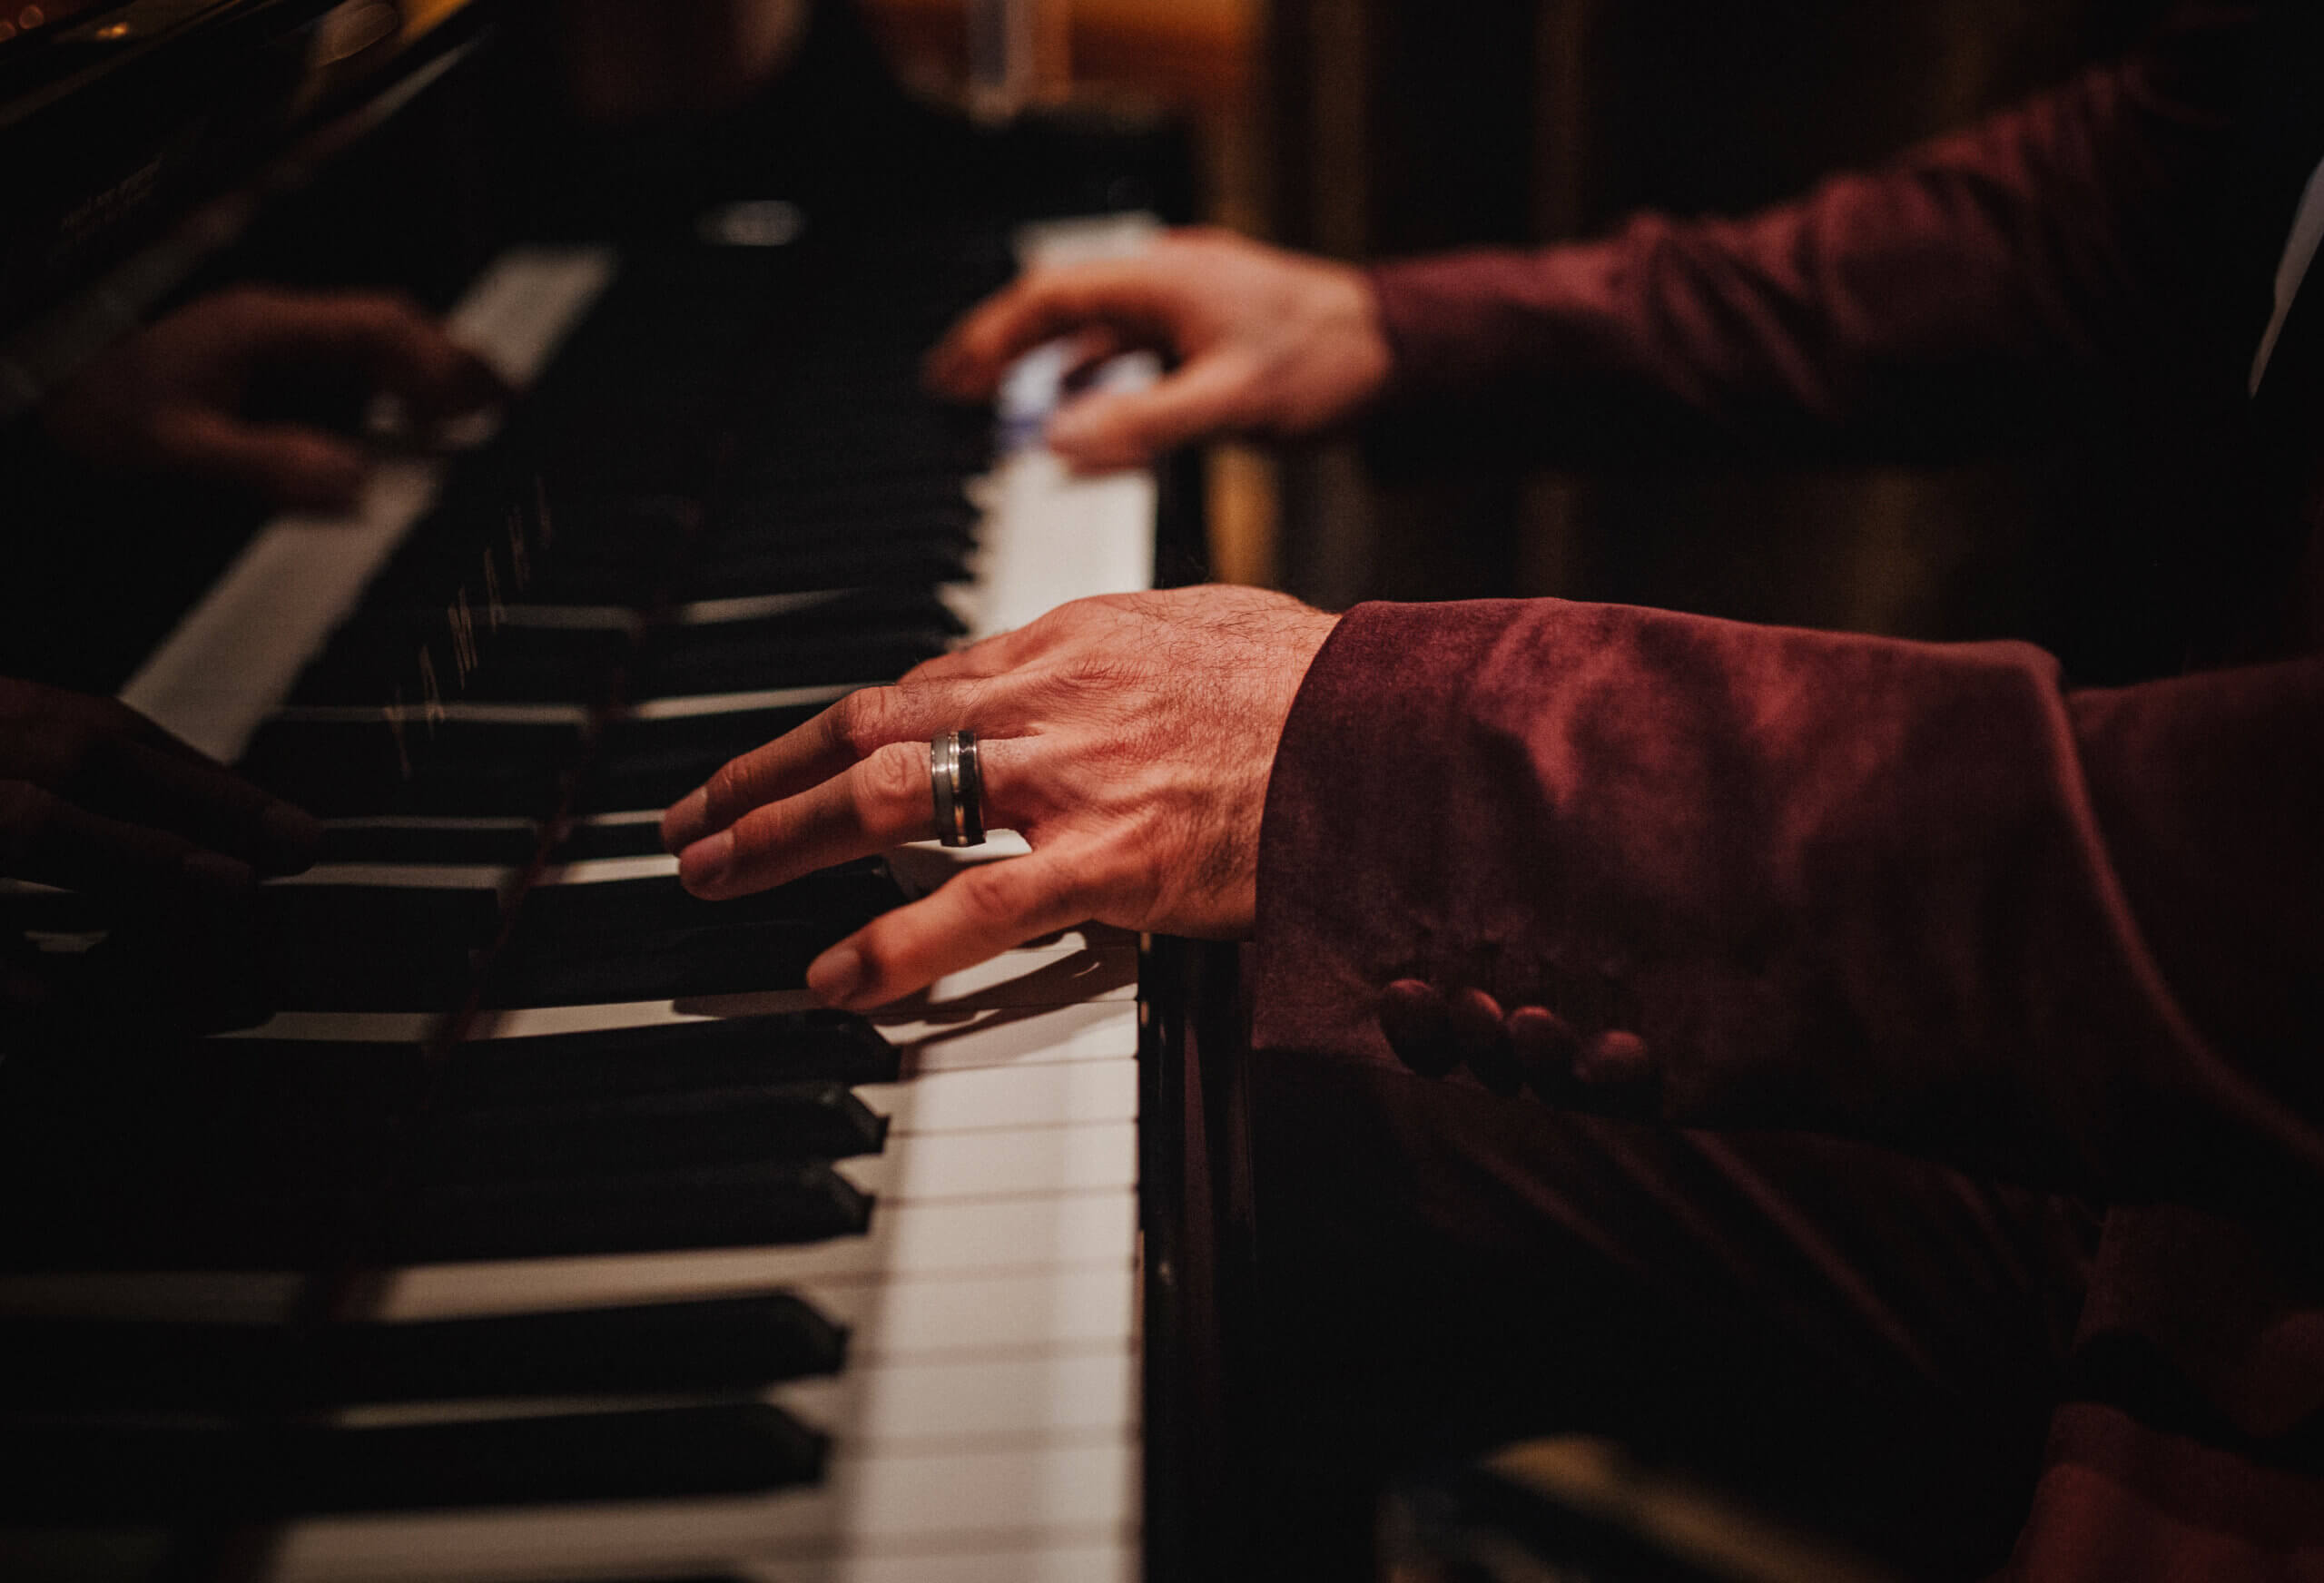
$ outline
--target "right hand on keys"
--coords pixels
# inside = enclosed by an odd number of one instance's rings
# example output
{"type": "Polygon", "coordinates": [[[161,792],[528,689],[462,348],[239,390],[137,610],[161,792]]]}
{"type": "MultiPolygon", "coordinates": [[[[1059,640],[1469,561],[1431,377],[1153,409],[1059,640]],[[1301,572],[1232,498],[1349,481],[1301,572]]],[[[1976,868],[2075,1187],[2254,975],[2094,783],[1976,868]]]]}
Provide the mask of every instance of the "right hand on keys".
{"type": "Polygon", "coordinates": [[[1177,445],[1227,433],[1295,438],[1344,423],[1378,396],[1389,375],[1390,355],[1373,289],[1360,270],[1264,246],[1222,231],[1174,231],[1140,256],[1036,269],[966,315],[929,356],[927,381],[940,392],[965,400],[989,399],[1014,359],[1052,338],[1074,336],[1086,363],[1133,348],[1160,350],[1178,361],[1176,369],[1147,390],[1088,394],[1063,408],[1048,427],[1047,443],[1066,460],[1088,470],[1141,465],[1177,445]]]}
{"type": "MultiPolygon", "coordinates": [[[[123,907],[198,928],[207,919],[244,909],[258,875],[299,872],[315,860],[322,831],[312,816],[261,791],[120,703],[0,677],[0,876],[97,894],[123,907]]],[[[0,959],[0,1002],[28,1005],[44,998],[46,988],[28,962],[0,959]]]]}
{"type": "Polygon", "coordinates": [[[1032,854],[968,869],[927,898],[889,911],[811,965],[806,984],[824,1002],[857,1010],[887,1003],[1021,942],[1088,919],[1127,929],[1219,939],[1245,938],[1254,926],[1259,827],[1276,747],[1302,678],[1338,619],[1285,595],[1245,587],[1210,586],[1073,601],[1027,625],[920,665],[891,687],[862,690],[767,745],[734,761],[664,814],[663,833],[687,890],[709,900],[744,896],[931,833],[931,738],[966,728],[980,735],[985,821],[1022,833],[1032,854]]]}

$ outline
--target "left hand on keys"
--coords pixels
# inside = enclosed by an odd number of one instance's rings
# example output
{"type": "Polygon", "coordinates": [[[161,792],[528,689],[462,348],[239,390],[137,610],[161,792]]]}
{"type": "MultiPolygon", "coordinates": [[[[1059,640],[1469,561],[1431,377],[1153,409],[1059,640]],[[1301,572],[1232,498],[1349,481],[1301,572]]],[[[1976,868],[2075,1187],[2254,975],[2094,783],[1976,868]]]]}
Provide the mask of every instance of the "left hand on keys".
{"type": "Polygon", "coordinates": [[[369,292],[321,292],[244,285],[202,298],[127,339],[89,365],[50,403],[43,420],[55,442],[91,462],[210,479],[251,490],[280,507],[337,511],[350,506],[370,469],[371,458],[359,440],[310,422],[259,420],[249,410],[253,394],[272,379],[313,379],[399,397],[411,421],[424,428],[490,405],[507,394],[499,377],[479,359],[453,342],[438,320],[399,296],[369,292]]]}
{"type": "Polygon", "coordinates": [[[663,834],[690,892],[712,900],[737,897],[932,834],[930,740],[949,731],[973,730],[980,739],[985,823],[1022,833],[1032,854],[968,869],[928,898],[890,912],[823,954],[809,969],[808,987],[826,1003],[857,1008],[881,1005],[1021,942],[1088,919],[1135,929],[1233,939],[1251,929],[1260,822],[1271,766],[1296,690],[1336,618],[1280,595],[1236,586],[1078,600],[1026,626],[918,666],[895,685],[856,692],[793,732],[730,763],[664,814],[663,834]]]}

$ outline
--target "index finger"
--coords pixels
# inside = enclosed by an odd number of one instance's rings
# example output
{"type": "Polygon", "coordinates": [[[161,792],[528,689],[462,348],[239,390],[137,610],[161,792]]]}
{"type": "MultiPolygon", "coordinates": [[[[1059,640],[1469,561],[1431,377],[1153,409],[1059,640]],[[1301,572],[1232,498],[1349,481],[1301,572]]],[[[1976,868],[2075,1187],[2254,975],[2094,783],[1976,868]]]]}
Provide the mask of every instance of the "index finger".
{"type": "Polygon", "coordinates": [[[127,737],[113,737],[97,743],[71,790],[77,800],[101,813],[174,834],[248,862],[265,873],[301,871],[314,861],[321,842],[321,826],[312,816],[199,754],[182,756],[127,737]]]}
{"type": "Polygon", "coordinates": [[[340,294],[283,293],[271,304],[267,323],[272,345],[290,355],[344,361],[362,369],[379,387],[399,396],[424,417],[445,417],[480,408],[508,394],[504,381],[485,361],[453,340],[438,320],[415,303],[391,293],[340,294]]]}
{"type": "Polygon", "coordinates": [[[1027,350],[1076,329],[1101,322],[1123,333],[1126,345],[1148,345],[1172,349],[1170,285],[1166,265],[1149,257],[1095,261],[1031,272],[972,310],[950,329],[929,354],[924,366],[925,378],[933,388],[964,399],[990,398],[1009,364],[1027,350]]]}
{"type": "Polygon", "coordinates": [[[908,684],[860,690],[768,744],[726,762],[701,786],[665,811],[661,826],[665,849],[675,853],[729,826],[750,811],[828,782],[881,748],[895,742],[928,739],[941,732],[974,726],[970,709],[981,688],[970,680],[940,678],[908,684]]]}

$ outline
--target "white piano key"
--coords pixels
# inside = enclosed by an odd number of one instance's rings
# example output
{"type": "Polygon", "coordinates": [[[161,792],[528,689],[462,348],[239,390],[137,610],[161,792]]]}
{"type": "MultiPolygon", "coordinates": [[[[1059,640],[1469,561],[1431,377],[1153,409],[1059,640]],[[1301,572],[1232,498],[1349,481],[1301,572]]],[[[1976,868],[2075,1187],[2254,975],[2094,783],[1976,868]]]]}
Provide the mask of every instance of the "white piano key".
{"type": "Polygon", "coordinates": [[[504,626],[540,630],[635,632],[640,630],[645,623],[640,612],[627,606],[547,605],[520,601],[503,605],[504,626]]]}
{"type": "Polygon", "coordinates": [[[890,1119],[891,1135],[938,1134],[1136,1120],[1138,1075],[1133,1057],[1109,1060],[979,1067],[928,1074],[907,1082],[858,1086],[857,1096],[890,1119]]]}
{"type": "Polygon", "coordinates": [[[619,267],[616,251],[603,246],[533,247],[514,248],[497,257],[468,289],[448,316],[447,332],[493,364],[507,383],[521,388],[528,385],[580,317],[609,287],[619,267]]]}
{"type": "Polygon", "coordinates": [[[891,1131],[890,1147],[881,1154],[841,1162],[837,1168],[862,1189],[876,1194],[884,1204],[920,1203],[1030,1194],[1132,1188],[1136,1185],[1137,1156],[1134,1116],[1094,1125],[1000,1129],[969,1133],[911,1136],[908,1145],[891,1131]]]}
{"type": "Polygon", "coordinates": [[[656,853],[620,858],[589,860],[545,868],[537,883],[547,885],[579,885],[654,879],[676,879],[679,871],[678,859],[674,855],[656,853]]]}
{"type": "Polygon", "coordinates": [[[807,1281],[793,1289],[822,1313],[851,1327],[850,1355],[857,1360],[936,1358],[963,1353],[989,1353],[1005,1348],[1043,1349],[1120,1342],[1134,1332],[1136,1288],[1120,1265],[1110,1262],[1090,1266],[1009,1274],[957,1274],[885,1281],[807,1281]]]}
{"type": "Polygon", "coordinates": [[[273,720],[296,724],[382,724],[391,721],[419,726],[428,720],[489,725],[584,727],[592,715],[588,705],[576,703],[537,702],[486,702],[450,700],[438,703],[366,705],[286,705],[272,712],[273,720]]]}
{"type": "Polygon", "coordinates": [[[442,1031],[447,1018],[441,1014],[401,1012],[355,1013],[337,1011],[290,1011],[276,1013],[261,1025],[217,1036],[227,1039],[262,1038],[323,1043],[425,1043],[442,1031]]]}
{"type": "MultiPolygon", "coordinates": [[[[874,1024],[903,1048],[907,1073],[1020,1061],[1094,1059],[1137,1050],[1136,948],[1126,936],[1099,934],[1096,944],[1077,930],[1049,945],[1009,951],[974,972],[950,976],[926,994],[874,1015],[874,1024]]],[[[469,1032],[477,1038],[518,1037],[694,1022],[814,1009],[819,1004],[802,989],[651,1001],[520,1008],[482,1014],[469,1032]]],[[[372,1014],[323,1013],[300,1016],[299,1031],[272,1037],[378,1038],[383,1019],[372,1014]],[[333,1019],[341,1019],[349,1033],[332,1034],[333,1019]]],[[[268,1035],[283,1018],[252,1032],[268,1035]]]]}
{"type": "Polygon", "coordinates": [[[926,1554],[845,1555],[793,1561],[753,1563],[731,1569],[733,1576],[748,1583],[1132,1583],[1139,1575],[1139,1554],[1134,1538],[1081,1542],[1065,1539],[1012,1543],[995,1541],[999,1548],[967,1550],[950,1548],[926,1554]]]}
{"type": "Polygon", "coordinates": [[[235,1324],[274,1324],[290,1319],[307,1291],[307,1277],[292,1273],[67,1271],[0,1273],[0,1314],[19,1317],[153,1320],[235,1324]]]}
{"type": "Polygon", "coordinates": [[[770,1392],[770,1399],[812,1426],[843,1431],[851,1455],[868,1458],[900,1450],[970,1450],[973,1441],[1024,1441],[1059,1433],[1134,1431],[1137,1419],[1137,1367],[1125,1337],[1107,1350],[1015,1358],[926,1362],[856,1361],[841,1375],[789,1383],[770,1392]]]}
{"type": "Polygon", "coordinates": [[[517,870],[503,865],[373,862],[320,863],[299,874],[271,878],[262,882],[271,887],[351,887],[409,890],[502,890],[517,878],[517,870]]]}
{"type": "Polygon", "coordinates": [[[856,591],[842,588],[772,594],[694,601],[679,605],[673,613],[675,622],[683,625],[709,625],[770,619],[835,602],[856,591]]]}
{"type": "Polygon", "coordinates": [[[326,830],[385,830],[461,831],[537,831],[542,821],[524,816],[375,814],[330,817],[320,821],[326,830]]]}
{"type": "Polygon", "coordinates": [[[1109,1265],[1128,1276],[1137,1252],[1136,1194],[1128,1190],[875,1206],[869,1234],[801,1245],[416,1266],[382,1273],[373,1313],[384,1319],[594,1306],[719,1293],[762,1291],[862,1279],[901,1280],[1109,1265]]]}
{"type": "Polygon", "coordinates": [[[825,705],[862,688],[885,684],[878,680],[853,683],[777,688],[723,693],[645,699],[628,707],[626,718],[641,721],[686,719],[722,714],[825,705]]]}
{"type": "Polygon", "coordinates": [[[1101,1060],[1135,1056],[1138,1047],[1138,1010],[1134,1002],[1108,999],[1056,1007],[1033,1017],[1014,1016],[1006,1010],[987,1010],[947,1020],[874,1018],[874,1027],[901,1050],[902,1075],[907,1078],[984,1067],[1101,1060]]]}
{"type": "Polygon", "coordinates": [[[1083,1543],[1059,1539],[1040,1545],[967,1551],[950,1549],[930,1554],[851,1555],[797,1563],[743,1568],[739,1575],[756,1583],[1131,1583],[1139,1576],[1139,1553],[1135,1543],[1128,1538],[1083,1543]]]}

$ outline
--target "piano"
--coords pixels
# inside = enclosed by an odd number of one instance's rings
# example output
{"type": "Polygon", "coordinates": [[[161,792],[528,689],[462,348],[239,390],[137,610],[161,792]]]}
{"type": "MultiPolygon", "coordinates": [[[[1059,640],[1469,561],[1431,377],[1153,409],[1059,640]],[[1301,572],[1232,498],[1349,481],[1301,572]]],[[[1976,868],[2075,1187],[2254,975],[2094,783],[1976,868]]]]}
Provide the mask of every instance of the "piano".
{"type": "Polygon", "coordinates": [[[188,494],[200,543],[110,552],[134,570],[114,616],[44,629],[62,681],[93,681],[326,821],[322,861],[263,890],[196,1035],[139,1010],[134,943],[71,894],[7,884],[0,918],[122,995],[12,1032],[0,1067],[1,1571],[13,1578],[1068,1580],[1196,1576],[1216,1347],[1203,1338],[1210,1204],[1194,1029],[1232,1009],[1218,954],[1089,927],[1030,943],[870,1018],[816,1009],[800,975],[820,949],[962,859],[930,846],[717,906],[685,897],[657,842],[657,811],[729,757],[937,652],[1082,594],[1128,589],[1198,564],[1199,529],[1183,478],[1069,478],[1026,439],[1068,372],[1060,357],[1029,359],[992,418],[941,409],[915,388],[915,358],[945,321],[1029,256],[1130,246],[1184,198],[1175,139],[1086,125],[976,131],[826,68],[854,45],[829,6],[775,107],[734,119],[712,154],[603,155],[592,169],[621,203],[509,198],[424,252],[409,237],[482,162],[527,22],[481,6],[313,63],[359,5],[134,0],[59,28],[0,131],[44,123],[41,82],[70,78],[64,111],[113,129],[125,93],[168,86],[142,132],[167,146],[125,190],[117,136],[90,179],[129,202],[63,256],[27,242],[62,202],[8,233],[0,379],[21,410],[120,322],[224,278],[396,282],[437,303],[519,394],[457,448],[407,447],[383,462],[351,516],[249,521],[188,494]],[[224,58],[274,91],[196,137],[170,114],[204,101],[184,76],[224,58]],[[844,183],[818,178],[778,131],[842,124],[871,152],[844,183]],[[143,42],[114,66],[89,30],[111,25],[143,42]]]}

